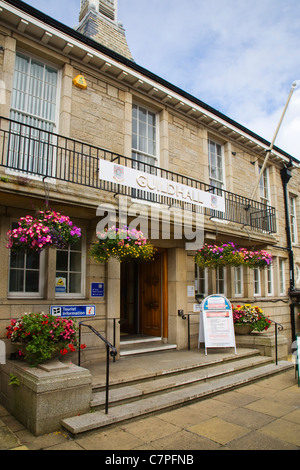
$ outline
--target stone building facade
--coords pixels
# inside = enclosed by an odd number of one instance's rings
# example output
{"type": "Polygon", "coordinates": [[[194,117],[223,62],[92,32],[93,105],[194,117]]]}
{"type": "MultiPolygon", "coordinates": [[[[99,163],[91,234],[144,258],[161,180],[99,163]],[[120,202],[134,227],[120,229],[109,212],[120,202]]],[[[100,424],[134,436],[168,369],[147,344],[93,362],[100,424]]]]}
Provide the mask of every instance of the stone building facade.
{"type": "MultiPolygon", "coordinates": [[[[290,344],[299,327],[297,290],[300,286],[299,211],[299,162],[281,149],[274,147],[254,198],[251,194],[270,144],[265,139],[135,63],[127,45],[124,30],[117,20],[114,0],[82,0],[78,31],[68,28],[18,0],[0,0],[0,57],[2,92],[1,96],[0,223],[1,236],[0,337],[5,338],[5,328],[11,320],[28,311],[50,311],[51,306],[90,305],[96,306],[96,315],[88,321],[122,352],[121,334],[156,336],[165,344],[176,345],[178,349],[187,349],[187,324],[177,312],[191,313],[191,345],[197,347],[198,318],[196,294],[203,297],[215,293],[225,295],[233,304],[252,303],[260,306],[271,319],[283,325],[283,333],[290,344]],[[127,224],[139,217],[142,222],[148,221],[149,238],[159,250],[158,260],[152,265],[134,264],[121,265],[115,259],[106,264],[98,264],[88,255],[90,246],[96,239],[96,227],[100,220],[99,208],[112,207],[119,223],[121,204],[128,204],[127,224]],[[6,245],[6,233],[19,218],[45,207],[46,202],[50,207],[69,216],[82,230],[82,244],[66,251],[51,249],[42,253],[35,259],[11,257],[6,245]],[[99,163],[102,159],[120,164],[221,197],[225,202],[225,213],[207,207],[198,211],[193,204],[175,206],[163,200],[104,183],[99,177],[99,163]],[[195,267],[194,256],[197,248],[185,249],[194,229],[199,216],[201,220],[203,242],[219,244],[231,241],[239,246],[268,250],[275,260],[269,269],[259,270],[228,268],[204,272],[195,267]],[[287,188],[288,218],[284,199],[283,172],[292,173],[287,188]],[[170,236],[163,237],[161,218],[170,214],[170,236]],[[93,284],[103,284],[104,296],[93,296],[93,284]],[[188,214],[185,234],[179,222],[182,214],[188,214]],[[64,292],[56,290],[58,277],[64,277],[64,292]],[[77,87],[74,78],[84,77],[86,87],[77,87]],[[155,297],[147,306],[142,304],[146,295],[155,297]],[[287,237],[287,221],[290,228],[290,245],[287,237]],[[180,228],[182,237],[173,234],[180,228]]],[[[85,332],[85,363],[99,360],[105,348],[94,335],[85,332]]]]}

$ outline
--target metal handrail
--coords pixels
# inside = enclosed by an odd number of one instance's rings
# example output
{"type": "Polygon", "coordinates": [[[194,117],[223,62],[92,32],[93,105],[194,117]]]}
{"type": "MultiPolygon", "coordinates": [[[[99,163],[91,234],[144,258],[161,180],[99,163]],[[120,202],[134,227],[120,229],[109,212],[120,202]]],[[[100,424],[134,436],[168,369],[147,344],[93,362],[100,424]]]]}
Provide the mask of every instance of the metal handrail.
{"type": "Polygon", "coordinates": [[[115,357],[117,354],[117,349],[105,338],[96,330],[90,325],[82,322],[79,322],[79,337],[78,360],[78,364],[80,367],[81,360],[80,362],[81,340],[81,327],[83,326],[87,327],[106,344],[106,392],[105,411],[106,415],[108,413],[109,393],[109,356],[115,357]]]}
{"type": "MultiPolygon", "coordinates": [[[[276,322],[268,317],[268,320],[274,324],[275,326],[275,362],[277,366],[278,364],[278,336],[277,331],[283,331],[284,328],[282,324],[276,322]]],[[[187,313],[185,314],[179,314],[180,317],[184,320],[188,319],[188,350],[190,350],[190,316],[193,315],[199,315],[199,313],[187,313]]]]}
{"type": "Polygon", "coordinates": [[[99,160],[114,161],[121,165],[132,168],[137,168],[147,173],[203,191],[222,196],[225,202],[225,213],[222,212],[177,201],[177,206],[192,212],[199,212],[210,218],[222,219],[246,226],[264,233],[276,233],[276,215],[275,208],[265,204],[213,186],[190,177],[121,155],[96,146],[6,118],[0,116],[0,166],[25,174],[38,176],[44,179],[48,178],[85,186],[148,201],[150,196],[152,202],[172,207],[175,202],[166,195],[150,195],[144,191],[133,190],[117,183],[106,182],[99,178],[99,160]]]}
{"type": "Polygon", "coordinates": [[[277,331],[283,331],[284,328],[282,324],[276,322],[268,317],[268,320],[275,325],[275,353],[276,365],[278,365],[278,336],[277,331]]]}

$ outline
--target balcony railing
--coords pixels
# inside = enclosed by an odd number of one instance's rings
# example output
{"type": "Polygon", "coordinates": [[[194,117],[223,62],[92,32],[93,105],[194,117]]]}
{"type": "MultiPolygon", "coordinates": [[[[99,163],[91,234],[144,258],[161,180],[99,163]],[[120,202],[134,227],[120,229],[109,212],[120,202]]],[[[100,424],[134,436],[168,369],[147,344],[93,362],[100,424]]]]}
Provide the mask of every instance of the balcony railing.
{"type": "Polygon", "coordinates": [[[176,201],[176,207],[194,212],[198,211],[210,218],[236,223],[246,227],[251,230],[267,233],[276,233],[276,225],[275,208],[270,206],[212,186],[195,179],[117,154],[104,149],[41,129],[1,117],[0,142],[1,148],[0,165],[21,175],[33,175],[42,179],[49,178],[85,186],[128,196],[138,199],[174,207],[174,200],[162,195],[150,195],[146,192],[134,190],[116,183],[104,181],[99,178],[99,160],[102,159],[116,162],[121,165],[134,168],[186,186],[222,196],[225,202],[225,213],[187,203],[176,201]]]}

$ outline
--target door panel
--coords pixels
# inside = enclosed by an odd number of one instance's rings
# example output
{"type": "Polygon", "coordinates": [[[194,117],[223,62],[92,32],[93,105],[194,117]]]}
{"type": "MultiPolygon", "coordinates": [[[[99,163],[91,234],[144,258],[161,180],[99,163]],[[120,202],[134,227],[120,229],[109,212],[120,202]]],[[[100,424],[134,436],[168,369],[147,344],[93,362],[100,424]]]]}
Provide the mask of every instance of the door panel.
{"type": "Polygon", "coordinates": [[[162,287],[162,254],[158,251],[154,261],[147,263],[140,264],[140,315],[141,333],[145,335],[156,336],[161,336],[162,334],[161,328],[162,324],[162,305],[161,301],[162,287]]]}

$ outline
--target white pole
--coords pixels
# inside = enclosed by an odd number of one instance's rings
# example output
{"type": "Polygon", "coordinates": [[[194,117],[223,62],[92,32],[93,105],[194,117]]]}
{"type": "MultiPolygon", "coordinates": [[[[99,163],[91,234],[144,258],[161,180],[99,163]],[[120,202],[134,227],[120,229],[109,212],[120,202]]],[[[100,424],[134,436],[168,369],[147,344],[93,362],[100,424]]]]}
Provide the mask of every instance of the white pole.
{"type": "Polygon", "coordinates": [[[261,170],[255,186],[254,188],[250,199],[253,199],[255,194],[261,178],[266,167],[269,157],[274,146],[274,144],[280,128],[286,112],[293,93],[296,87],[297,87],[297,83],[295,81],[292,85],[287,101],[280,120],[275,133],[273,139],[269,148],[268,148],[266,156],[261,170]]]}

